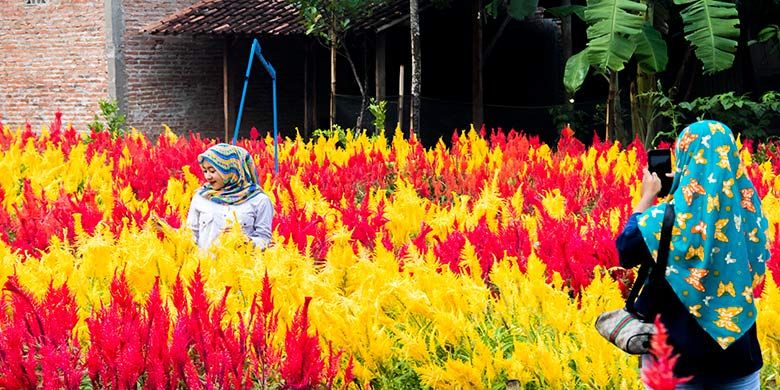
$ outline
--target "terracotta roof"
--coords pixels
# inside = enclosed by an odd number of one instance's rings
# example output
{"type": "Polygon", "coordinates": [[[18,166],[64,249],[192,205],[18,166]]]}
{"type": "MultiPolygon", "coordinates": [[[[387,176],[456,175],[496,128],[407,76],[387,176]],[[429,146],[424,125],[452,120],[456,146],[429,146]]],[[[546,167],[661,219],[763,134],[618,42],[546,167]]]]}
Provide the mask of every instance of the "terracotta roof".
{"type": "MultiPolygon", "coordinates": [[[[304,32],[299,16],[298,9],[285,0],[202,0],[142,29],[142,33],[173,35],[183,34],[194,35],[204,34],[219,35],[257,35],[264,34],[279,35],[300,34],[304,32]]],[[[383,26],[393,23],[408,15],[408,0],[398,0],[374,10],[370,16],[356,22],[353,28],[358,31],[375,31],[383,26]]]]}

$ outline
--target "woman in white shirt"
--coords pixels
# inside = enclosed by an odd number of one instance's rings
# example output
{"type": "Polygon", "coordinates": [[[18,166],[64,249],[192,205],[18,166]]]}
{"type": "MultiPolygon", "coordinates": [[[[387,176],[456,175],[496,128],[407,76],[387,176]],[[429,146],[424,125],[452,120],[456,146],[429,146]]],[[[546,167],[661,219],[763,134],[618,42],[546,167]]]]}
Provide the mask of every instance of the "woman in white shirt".
{"type": "Polygon", "coordinates": [[[207,249],[221,233],[230,229],[235,220],[239,222],[243,233],[259,248],[264,248],[271,242],[272,232],[273,205],[259,184],[256,168],[248,151],[238,146],[221,143],[211,147],[198,156],[198,163],[203,171],[206,183],[196,191],[191,203],[187,219],[187,225],[193,232],[198,246],[202,249],[207,249]]]}

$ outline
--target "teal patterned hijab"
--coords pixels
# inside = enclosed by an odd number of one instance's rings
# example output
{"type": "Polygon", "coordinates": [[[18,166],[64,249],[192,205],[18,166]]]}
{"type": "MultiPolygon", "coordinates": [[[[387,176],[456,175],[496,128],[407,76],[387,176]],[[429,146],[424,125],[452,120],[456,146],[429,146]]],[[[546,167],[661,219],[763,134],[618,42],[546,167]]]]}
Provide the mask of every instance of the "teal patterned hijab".
{"type": "Polygon", "coordinates": [[[224,143],[220,143],[211,147],[198,156],[198,164],[209,162],[223,178],[224,186],[217,190],[212,188],[210,184],[206,183],[198,190],[198,194],[218,204],[231,205],[240,204],[263,192],[258,182],[257,172],[251,156],[247,150],[241,147],[224,143]]]}
{"type": "MultiPolygon", "coordinates": [[[[754,186],[747,175],[731,130],[722,123],[714,121],[699,121],[685,128],[678,138],[675,150],[676,165],[670,200],[675,206],[675,218],[666,273],[666,278],[677,296],[702,328],[724,349],[743,335],[756,321],[757,312],[752,291],[763,279],[769,254],[765,233],[768,223],[762,212],[760,201],[754,186]]],[[[661,203],[644,212],[638,220],[640,230],[653,257],[657,258],[661,228],[666,204],[661,203]]]]}

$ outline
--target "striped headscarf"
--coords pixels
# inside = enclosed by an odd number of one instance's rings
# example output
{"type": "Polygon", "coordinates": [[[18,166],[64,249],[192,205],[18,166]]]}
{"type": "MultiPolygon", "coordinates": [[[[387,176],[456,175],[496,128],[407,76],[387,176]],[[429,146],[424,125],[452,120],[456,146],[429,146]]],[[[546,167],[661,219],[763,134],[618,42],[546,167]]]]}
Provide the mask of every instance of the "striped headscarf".
{"type": "MultiPolygon", "coordinates": [[[[675,218],[666,273],[666,279],[679,299],[702,328],[724,349],[743,335],[755,323],[757,315],[753,290],[763,279],[769,254],[765,233],[768,223],[762,212],[761,203],[754,186],[747,175],[731,130],[722,123],[714,121],[699,121],[685,128],[677,140],[675,151],[675,177],[670,191],[675,208],[675,218]]],[[[657,258],[661,228],[666,202],[646,210],[639,218],[639,228],[653,257],[657,258]]]]}
{"type": "Polygon", "coordinates": [[[218,204],[233,205],[240,204],[263,192],[258,182],[257,171],[251,156],[247,150],[241,147],[224,143],[220,143],[211,147],[198,156],[198,163],[202,165],[205,161],[210,163],[217,171],[222,178],[224,186],[216,191],[209,183],[204,184],[198,191],[199,195],[218,204]]]}

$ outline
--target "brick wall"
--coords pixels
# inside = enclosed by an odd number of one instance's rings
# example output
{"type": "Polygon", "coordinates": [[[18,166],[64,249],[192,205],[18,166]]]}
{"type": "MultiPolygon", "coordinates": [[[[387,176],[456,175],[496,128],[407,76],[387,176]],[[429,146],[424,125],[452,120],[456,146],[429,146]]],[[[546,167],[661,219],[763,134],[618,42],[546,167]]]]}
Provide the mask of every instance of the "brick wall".
{"type": "Polygon", "coordinates": [[[84,129],[98,108],[97,101],[108,97],[108,89],[103,0],[48,0],[46,5],[25,6],[25,0],[0,0],[0,115],[4,124],[17,126],[29,121],[35,130],[52,121],[55,111],[60,110],[64,113],[63,122],[72,122],[78,129],[84,129]]]}
{"type": "Polygon", "coordinates": [[[223,134],[222,59],[223,41],[206,37],[169,37],[139,33],[142,28],[196,2],[196,0],[123,0],[124,36],[122,44],[126,81],[125,107],[128,124],[148,134],[154,135],[162,132],[162,125],[166,124],[176,132],[182,134],[192,131],[211,136],[223,134]]]}

